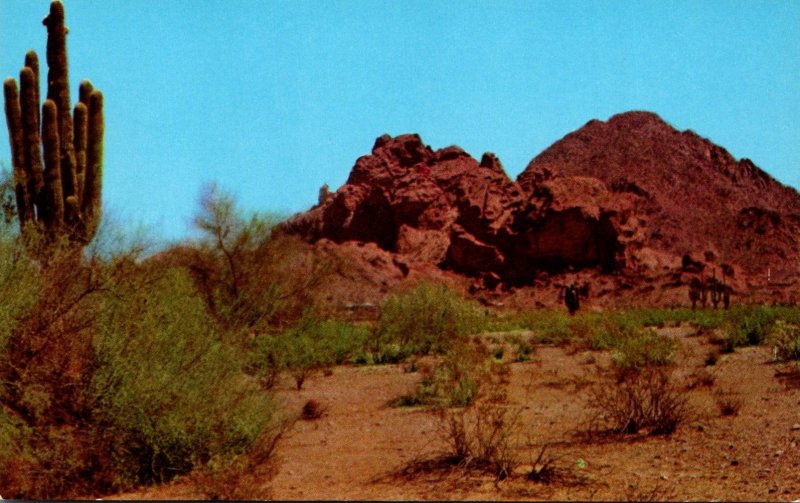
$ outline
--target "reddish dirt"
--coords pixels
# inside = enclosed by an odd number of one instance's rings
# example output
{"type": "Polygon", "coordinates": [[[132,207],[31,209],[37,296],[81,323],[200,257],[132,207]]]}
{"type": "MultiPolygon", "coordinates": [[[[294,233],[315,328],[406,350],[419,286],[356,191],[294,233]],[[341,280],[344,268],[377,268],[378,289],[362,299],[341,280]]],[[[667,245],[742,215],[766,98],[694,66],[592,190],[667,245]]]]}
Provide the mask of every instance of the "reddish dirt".
{"type": "MultiPolygon", "coordinates": [[[[539,345],[530,362],[510,362],[509,405],[521,409],[517,456],[525,466],[547,444],[546,453],[554,458],[557,476],[548,484],[527,480],[520,472],[502,481],[488,474],[455,468],[403,477],[402,469],[415,461],[431,459],[446,451],[437,417],[422,408],[396,408],[388,403],[413,390],[421,374],[404,372],[404,365],[335,367],[331,376],[313,375],[299,392],[287,378],[277,390],[288,410],[299,412],[308,399],[315,399],[326,409],[324,415],[314,421],[297,421],[278,447],[279,469],[272,481],[264,481],[263,496],[278,499],[327,499],[654,500],[765,500],[788,501],[800,499],[800,386],[776,377],[781,365],[769,362],[771,354],[767,347],[744,348],[720,357],[714,366],[703,365],[712,346],[707,335],[696,335],[688,328],[669,328],[660,330],[680,340],[681,350],[672,378],[684,389],[693,413],[671,436],[632,435],[589,439],[583,434],[592,415],[585,403],[592,383],[598,381],[598,368],[609,368],[609,353],[539,345]],[[740,400],[738,415],[722,416],[716,402],[722,391],[740,400]],[[715,377],[711,386],[689,387],[703,368],[715,377]]],[[[126,499],[190,499],[203,497],[187,481],[181,479],[171,484],[117,496],[126,499]]]]}

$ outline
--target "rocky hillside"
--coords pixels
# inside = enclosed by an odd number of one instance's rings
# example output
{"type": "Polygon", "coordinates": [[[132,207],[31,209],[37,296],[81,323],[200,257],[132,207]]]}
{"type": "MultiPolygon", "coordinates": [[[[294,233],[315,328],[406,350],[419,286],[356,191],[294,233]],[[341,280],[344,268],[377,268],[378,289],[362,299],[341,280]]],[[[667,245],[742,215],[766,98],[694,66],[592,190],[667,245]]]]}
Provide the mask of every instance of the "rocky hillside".
{"type": "Polygon", "coordinates": [[[593,298],[601,304],[626,298],[626,302],[667,304],[688,302],[687,285],[692,278],[720,277],[742,298],[767,295],[789,296],[800,279],[800,194],[777,182],[747,159],[737,161],[724,149],[690,131],[679,132],[651,112],[627,112],[604,122],[593,120],[537,155],[515,182],[507,176],[496,156],[487,152],[479,162],[454,145],[435,152],[416,135],[377,138],[371,153],[358,159],[346,184],[333,193],[321,192],[319,204],[307,212],[296,215],[284,224],[281,231],[330,248],[330,243],[370,243],[371,256],[379,249],[404,277],[414,271],[436,269],[472,279],[472,290],[522,303],[549,304],[558,301],[558,290],[569,281],[589,282],[593,298]],[[767,273],[775,283],[767,286],[767,273]]]}

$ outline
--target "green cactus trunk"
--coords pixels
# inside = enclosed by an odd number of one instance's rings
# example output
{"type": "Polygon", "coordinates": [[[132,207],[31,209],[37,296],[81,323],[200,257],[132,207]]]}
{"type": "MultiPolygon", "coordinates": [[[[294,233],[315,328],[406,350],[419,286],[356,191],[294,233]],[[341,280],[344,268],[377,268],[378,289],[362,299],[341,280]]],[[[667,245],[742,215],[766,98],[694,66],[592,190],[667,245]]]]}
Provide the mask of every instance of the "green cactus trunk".
{"type": "Polygon", "coordinates": [[[28,190],[28,181],[25,169],[26,162],[22,126],[21,111],[18,91],[16,83],[13,79],[9,78],[4,83],[5,110],[10,139],[15,192],[17,209],[20,225],[23,229],[29,220],[33,219],[31,196],[28,190]]]}
{"type": "Polygon", "coordinates": [[[20,87],[18,92],[16,82],[10,78],[4,82],[5,110],[11,145],[17,209],[22,234],[33,228],[43,232],[51,242],[65,235],[73,243],[84,245],[92,240],[99,226],[101,216],[103,145],[104,126],[103,113],[103,95],[88,81],[81,82],[78,102],[72,112],[70,104],[65,17],[64,8],[60,1],[52,1],[49,14],[43,21],[48,33],[47,50],[48,75],[47,98],[40,110],[39,59],[33,50],[25,55],[25,65],[20,73],[20,87]]]}

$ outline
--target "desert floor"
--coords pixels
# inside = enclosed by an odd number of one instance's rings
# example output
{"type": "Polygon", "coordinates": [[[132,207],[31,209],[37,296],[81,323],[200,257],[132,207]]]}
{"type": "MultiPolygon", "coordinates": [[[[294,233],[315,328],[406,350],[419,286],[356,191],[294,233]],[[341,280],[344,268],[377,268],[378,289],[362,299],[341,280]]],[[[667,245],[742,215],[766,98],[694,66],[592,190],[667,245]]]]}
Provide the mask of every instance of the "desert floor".
{"type": "MultiPolygon", "coordinates": [[[[593,414],[586,402],[591,389],[598,381],[613,387],[614,381],[598,370],[611,366],[609,352],[578,350],[574,347],[537,346],[529,362],[509,362],[508,407],[519,413],[514,455],[521,463],[513,475],[503,480],[479,470],[453,466],[425,469],[426,462],[447,452],[441,424],[434,413],[421,407],[394,407],[391,402],[415,389],[421,377],[419,372],[407,372],[409,365],[339,366],[330,375],[314,374],[298,392],[287,377],[276,392],[287,408],[298,412],[309,399],[317,400],[326,411],[318,420],[298,420],[279,444],[277,472],[259,488],[265,499],[328,499],[653,500],[800,500],[800,382],[781,378],[781,365],[770,361],[769,347],[747,347],[720,356],[715,365],[704,365],[712,346],[708,336],[683,326],[659,330],[681,342],[673,378],[689,399],[690,415],[671,436],[634,435],[589,437],[585,434],[593,414]],[[543,445],[552,470],[548,482],[528,480],[529,473],[543,445]],[[719,404],[722,399],[740,404],[737,415],[721,415],[719,404]]],[[[204,497],[185,477],[166,485],[104,498],[147,499],[192,499],[204,497]]]]}

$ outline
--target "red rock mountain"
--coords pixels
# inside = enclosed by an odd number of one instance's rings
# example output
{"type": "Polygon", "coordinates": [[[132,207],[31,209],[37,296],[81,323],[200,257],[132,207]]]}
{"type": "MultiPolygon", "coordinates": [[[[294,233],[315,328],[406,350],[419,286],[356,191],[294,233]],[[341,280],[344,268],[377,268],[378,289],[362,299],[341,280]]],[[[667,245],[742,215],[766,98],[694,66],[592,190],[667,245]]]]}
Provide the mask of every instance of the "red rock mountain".
{"type": "Polygon", "coordinates": [[[321,193],[319,205],[286,221],[281,231],[299,235],[309,242],[372,243],[383,250],[403,275],[432,266],[473,278],[474,288],[548,304],[565,282],[578,280],[590,282],[594,297],[609,302],[625,297],[636,303],[685,303],[687,284],[695,276],[724,276],[740,297],[763,294],[766,286],[787,297],[800,280],[800,195],[793,189],[780,184],[747,159],[737,161],[724,149],[690,131],[679,132],[653,113],[628,111],[604,122],[593,120],[536,156],[516,181],[509,179],[495,155],[486,152],[479,163],[457,146],[434,151],[416,135],[377,138],[371,153],[358,159],[346,183],[332,194],[321,193]],[[767,273],[778,285],[766,285],[767,273]]]}

